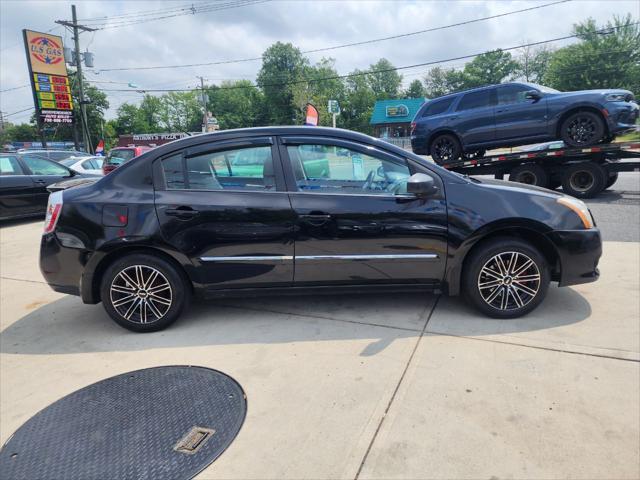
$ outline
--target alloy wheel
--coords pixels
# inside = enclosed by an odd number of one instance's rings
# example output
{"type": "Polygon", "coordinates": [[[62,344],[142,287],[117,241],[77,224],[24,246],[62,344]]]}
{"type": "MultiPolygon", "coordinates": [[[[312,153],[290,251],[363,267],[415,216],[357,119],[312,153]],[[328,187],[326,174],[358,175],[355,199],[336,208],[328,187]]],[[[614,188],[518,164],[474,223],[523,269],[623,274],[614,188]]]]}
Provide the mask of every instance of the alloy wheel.
{"type": "Polygon", "coordinates": [[[493,256],[485,263],[480,271],[477,284],[481,296],[485,303],[494,308],[502,311],[523,308],[536,297],[541,285],[541,275],[537,265],[530,257],[520,252],[508,251],[493,256]]]}
{"type": "Polygon", "coordinates": [[[569,137],[578,144],[589,144],[594,138],[597,131],[597,127],[593,119],[588,116],[577,116],[567,127],[569,137]]]}
{"type": "Polygon", "coordinates": [[[435,151],[440,160],[446,162],[454,160],[453,155],[455,148],[455,146],[451,140],[445,137],[436,140],[434,147],[435,151]]]}
{"type": "Polygon", "coordinates": [[[132,265],[120,271],[114,278],[110,286],[110,299],[113,307],[121,317],[130,322],[144,324],[156,322],[165,316],[171,307],[173,300],[173,294],[171,286],[165,275],[155,268],[145,265],[132,265]]]}

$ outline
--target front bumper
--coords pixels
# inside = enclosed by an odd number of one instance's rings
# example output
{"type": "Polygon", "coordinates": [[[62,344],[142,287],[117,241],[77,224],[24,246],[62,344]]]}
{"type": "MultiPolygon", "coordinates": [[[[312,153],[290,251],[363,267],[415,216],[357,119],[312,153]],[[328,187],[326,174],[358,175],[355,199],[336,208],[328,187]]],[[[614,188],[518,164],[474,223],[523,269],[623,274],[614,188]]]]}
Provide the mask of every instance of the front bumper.
{"type": "Polygon", "coordinates": [[[602,254],[602,241],[599,229],[595,228],[587,230],[561,230],[553,231],[547,234],[548,239],[553,243],[559,256],[560,270],[559,286],[566,286],[594,282],[599,278],[598,262],[602,254]]]}
{"type": "Polygon", "coordinates": [[[604,105],[608,113],[607,121],[610,133],[615,134],[619,134],[634,130],[636,126],[636,122],[640,114],[640,107],[634,102],[611,102],[604,105]]]}

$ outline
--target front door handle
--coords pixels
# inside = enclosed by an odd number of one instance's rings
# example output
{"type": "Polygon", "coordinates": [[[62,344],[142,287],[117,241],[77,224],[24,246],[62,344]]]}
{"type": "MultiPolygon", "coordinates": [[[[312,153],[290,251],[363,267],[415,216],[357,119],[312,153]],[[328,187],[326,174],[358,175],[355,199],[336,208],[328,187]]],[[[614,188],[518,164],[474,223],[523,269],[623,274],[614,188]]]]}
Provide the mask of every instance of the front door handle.
{"type": "Polygon", "coordinates": [[[48,182],[45,180],[41,179],[38,179],[34,180],[34,182],[40,185],[44,185],[48,182]]]}
{"type": "Polygon", "coordinates": [[[174,216],[183,219],[188,219],[197,216],[200,212],[190,207],[186,206],[182,206],[174,208],[169,208],[165,210],[165,214],[169,216],[174,216]]]}
{"type": "Polygon", "coordinates": [[[331,219],[331,215],[322,213],[318,213],[316,214],[300,215],[300,219],[304,222],[312,226],[318,227],[327,224],[331,219]]]}

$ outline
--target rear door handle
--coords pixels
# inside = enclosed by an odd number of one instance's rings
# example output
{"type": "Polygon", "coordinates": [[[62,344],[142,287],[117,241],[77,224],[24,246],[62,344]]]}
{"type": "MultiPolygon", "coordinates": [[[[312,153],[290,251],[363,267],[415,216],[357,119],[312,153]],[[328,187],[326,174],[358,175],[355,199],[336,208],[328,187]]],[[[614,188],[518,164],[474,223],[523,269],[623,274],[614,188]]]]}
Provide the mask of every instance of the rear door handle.
{"type": "Polygon", "coordinates": [[[327,223],[332,219],[331,215],[322,213],[313,214],[301,215],[299,216],[302,221],[312,226],[321,226],[327,223]]]}
{"type": "Polygon", "coordinates": [[[188,219],[197,216],[200,212],[190,207],[184,206],[180,206],[182,207],[171,208],[165,209],[165,214],[169,216],[173,216],[184,219],[188,219]]]}

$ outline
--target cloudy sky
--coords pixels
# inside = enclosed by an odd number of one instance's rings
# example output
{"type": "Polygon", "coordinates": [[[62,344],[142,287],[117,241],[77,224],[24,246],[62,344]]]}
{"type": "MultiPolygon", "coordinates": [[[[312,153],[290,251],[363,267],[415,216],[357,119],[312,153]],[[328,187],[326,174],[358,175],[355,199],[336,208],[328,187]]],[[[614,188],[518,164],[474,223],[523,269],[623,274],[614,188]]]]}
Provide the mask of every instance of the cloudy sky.
{"type": "MultiPolygon", "coordinates": [[[[547,4],[555,0],[529,1],[464,1],[274,0],[126,1],[81,1],[76,2],[79,20],[102,29],[81,35],[81,50],[88,48],[95,56],[95,67],[87,70],[86,77],[107,93],[111,106],[107,116],[113,117],[118,106],[124,102],[138,102],[143,95],[126,86],[130,81],[142,88],[190,88],[198,83],[196,76],[203,75],[209,83],[218,83],[225,79],[254,79],[260,65],[260,61],[253,61],[183,68],[144,70],[101,71],[118,68],[192,64],[259,57],[268,46],[277,41],[290,42],[304,51],[408,33],[547,4]],[[184,10],[193,5],[195,13],[184,10]]],[[[312,62],[325,56],[335,58],[338,73],[347,73],[356,68],[363,69],[384,56],[398,67],[463,56],[497,48],[503,48],[570,35],[572,24],[592,17],[601,25],[616,15],[631,13],[634,18],[640,19],[640,2],[636,0],[575,0],[503,17],[402,38],[308,54],[312,62]]],[[[68,46],[72,44],[71,34],[54,21],[71,19],[71,1],[0,0],[0,108],[8,120],[14,122],[28,121],[32,112],[13,113],[33,106],[21,32],[25,28],[61,35],[68,46]]],[[[423,76],[428,66],[402,70],[405,83],[423,76]]],[[[448,63],[458,67],[464,62],[459,60],[448,63]]],[[[549,45],[561,46],[571,40],[549,45]]]]}

